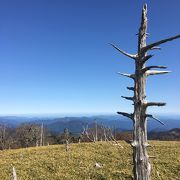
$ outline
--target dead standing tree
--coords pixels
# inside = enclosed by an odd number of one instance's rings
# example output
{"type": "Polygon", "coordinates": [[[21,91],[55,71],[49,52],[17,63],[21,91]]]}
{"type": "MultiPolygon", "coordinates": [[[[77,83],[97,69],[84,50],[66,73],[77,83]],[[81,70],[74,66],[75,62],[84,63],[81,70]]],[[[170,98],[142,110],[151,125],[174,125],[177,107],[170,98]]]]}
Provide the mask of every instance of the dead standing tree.
{"type": "Polygon", "coordinates": [[[44,144],[44,126],[42,122],[40,130],[40,146],[43,146],[44,144]]]}
{"type": "Polygon", "coordinates": [[[146,113],[147,108],[150,106],[163,106],[167,103],[159,102],[146,102],[146,95],[145,91],[146,87],[146,78],[151,75],[155,75],[168,73],[170,71],[166,71],[152,70],[157,68],[164,69],[167,67],[161,66],[150,66],[146,67],[146,62],[154,55],[146,54],[150,50],[161,49],[157,46],[164,43],[175,39],[180,38],[180,35],[169,38],[147,45],[146,46],[147,30],[147,5],[144,5],[142,12],[142,17],[138,35],[138,50],[137,54],[133,55],[125,52],[117,47],[115,45],[111,44],[114,48],[124,55],[135,60],[135,74],[129,74],[119,73],[119,74],[133,79],[134,83],[134,87],[127,87],[127,89],[134,92],[134,97],[128,97],[122,96],[122,98],[133,101],[134,113],[130,114],[125,112],[118,112],[118,114],[125,116],[132,119],[134,128],[133,133],[133,140],[131,144],[133,148],[134,178],[136,180],[151,180],[150,172],[151,174],[151,166],[148,159],[147,149],[148,145],[147,138],[147,118],[152,118],[158,120],[154,116],[146,113]]]}
{"type": "Polygon", "coordinates": [[[70,135],[69,131],[66,127],[64,130],[64,135],[65,147],[66,153],[69,149],[69,147],[70,135]]]}

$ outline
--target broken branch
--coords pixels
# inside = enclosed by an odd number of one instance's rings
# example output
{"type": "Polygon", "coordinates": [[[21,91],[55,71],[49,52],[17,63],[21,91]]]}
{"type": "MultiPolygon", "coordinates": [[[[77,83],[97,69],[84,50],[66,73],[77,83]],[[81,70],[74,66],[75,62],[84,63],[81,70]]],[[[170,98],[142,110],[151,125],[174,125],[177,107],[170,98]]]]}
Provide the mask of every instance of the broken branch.
{"type": "Polygon", "coordinates": [[[135,75],[133,74],[121,73],[119,72],[117,73],[123,76],[128,77],[134,79],[135,79],[135,75]]]}
{"type": "Polygon", "coordinates": [[[146,106],[165,106],[167,104],[163,102],[148,102],[147,101],[146,106]]]}
{"type": "Polygon", "coordinates": [[[142,72],[143,73],[151,69],[155,68],[166,69],[168,67],[162,66],[150,66],[146,67],[141,70],[142,72]]]}
{"type": "Polygon", "coordinates": [[[154,56],[155,55],[146,55],[142,60],[143,64],[144,63],[154,56]]]}
{"type": "Polygon", "coordinates": [[[121,112],[117,112],[117,114],[119,114],[129,118],[133,120],[133,114],[131,113],[121,112]]]}
{"type": "Polygon", "coordinates": [[[147,76],[152,75],[156,75],[169,73],[172,71],[165,71],[151,70],[147,70],[146,73],[147,76]]]}
{"type": "Polygon", "coordinates": [[[171,41],[175,39],[180,38],[180,35],[178,35],[165,39],[161,40],[146,46],[147,47],[145,47],[141,49],[145,52],[153,48],[154,47],[155,47],[161,44],[165,43],[169,41],[171,41]]]}
{"type": "Polygon", "coordinates": [[[164,123],[152,115],[151,114],[147,114],[146,117],[151,118],[159,122],[160,124],[165,125],[164,123]]]}
{"type": "Polygon", "coordinates": [[[132,97],[120,96],[123,98],[127,100],[131,100],[134,101],[134,98],[132,97]]]}
{"type": "Polygon", "coordinates": [[[127,87],[128,90],[130,90],[134,91],[136,89],[133,87],[127,87]]]}
{"type": "Polygon", "coordinates": [[[135,59],[136,59],[137,55],[134,55],[127,53],[124,51],[120,49],[116,46],[115,45],[110,43],[110,45],[124,55],[130,58],[135,59]]]}

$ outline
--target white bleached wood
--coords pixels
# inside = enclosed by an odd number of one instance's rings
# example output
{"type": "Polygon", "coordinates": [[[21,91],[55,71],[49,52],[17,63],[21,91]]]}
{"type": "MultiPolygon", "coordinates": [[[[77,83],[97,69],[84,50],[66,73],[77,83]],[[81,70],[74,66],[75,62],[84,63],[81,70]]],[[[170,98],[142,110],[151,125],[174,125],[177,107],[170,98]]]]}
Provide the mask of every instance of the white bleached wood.
{"type": "Polygon", "coordinates": [[[13,176],[13,180],[17,180],[17,176],[15,167],[13,167],[13,174],[12,172],[13,176]]]}
{"type": "Polygon", "coordinates": [[[161,48],[157,46],[153,47],[149,50],[161,50],[161,48]]]}
{"type": "Polygon", "coordinates": [[[154,68],[166,69],[168,67],[162,66],[149,66],[144,68],[140,71],[143,73],[154,68]]]}
{"type": "Polygon", "coordinates": [[[172,71],[164,71],[152,70],[148,70],[145,72],[146,76],[153,75],[157,75],[169,73],[172,71]]]}

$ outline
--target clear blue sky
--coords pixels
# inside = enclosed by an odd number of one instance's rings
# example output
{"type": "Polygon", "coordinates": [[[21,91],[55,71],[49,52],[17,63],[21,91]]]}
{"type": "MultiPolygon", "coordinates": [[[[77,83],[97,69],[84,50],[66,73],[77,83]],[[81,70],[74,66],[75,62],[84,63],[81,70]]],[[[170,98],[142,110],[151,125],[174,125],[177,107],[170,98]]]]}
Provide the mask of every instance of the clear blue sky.
{"type": "MultiPolygon", "coordinates": [[[[133,61],[116,52],[108,43],[112,42],[130,53],[135,53],[137,49],[137,39],[136,34],[140,23],[141,9],[144,2],[148,2],[148,8],[149,30],[150,35],[148,43],[172,36],[180,33],[180,0],[174,0],[168,1],[160,0],[156,1],[126,0],[0,0],[0,114],[52,113],[116,113],[116,111],[131,111],[132,108],[131,103],[121,99],[120,95],[131,95],[125,87],[132,84],[131,80],[118,76],[116,72],[126,72],[130,73],[134,71],[133,61]]],[[[166,75],[150,77],[148,80],[147,91],[147,96],[149,100],[156,101],[163,101],[167,102],[167,107],[151,108],[150,111],[162,113],[180,113],[180,39],[162,45],[162,50],[154,52],[157,55],[148,63],[154,65],[161,65],[168,66],[173,73],[166,75]]]]}

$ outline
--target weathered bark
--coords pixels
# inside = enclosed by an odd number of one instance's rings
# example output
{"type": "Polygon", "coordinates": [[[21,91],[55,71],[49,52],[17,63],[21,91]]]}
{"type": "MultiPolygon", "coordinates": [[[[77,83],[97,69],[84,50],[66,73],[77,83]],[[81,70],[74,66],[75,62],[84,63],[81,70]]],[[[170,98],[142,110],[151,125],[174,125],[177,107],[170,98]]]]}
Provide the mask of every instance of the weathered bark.
{"type": "Polygon", "coordinates": [[[151,167],[149,162],[148,161],[147,146],[146,148],[147,140],[147,123],[146,112],[145,99],[146,95],[145,91],[146,81],[146,74],[141,72],[141,70],[145,68],[145,62],[142,60],[147,56],[146,52],[142,51],[143,48],[146,47],[147,27],[147,8],[146,4],[143,8],[142,13],[142,18],[138,36],[138,58],[136,62],[135,76],[134,85],[135,83],[134,100],[134,122],[133,145],[133,151],[134,173],[134,179],[140,180],[141,179],[146,180],[150,180],[150,173],[151,167]]]}
{"type": "Polygon", "coordinates": [[[149,157],[147,153],[147,148],[149,145],[147,141],[147,118],[152,118],[164,125],[163,123],[152,115],[146,113],[147,108],[150,106],[163,106],[167,103],[157,102],[146,102],[146,79],[149,75],[153,75],[169,73],[169,71],[164,71],[150,70],[156,68],[164,69],[167,67],[161,66],[150,66],[146,67],[145,63],[154,56],[146,54],[149,50],[160,49],[160,48],[156,46],[175,39],[180,38],[180,35],[179,35],[156,42],[146,46],[147,30],[147,5],[145,4],[142,10],[142,17],[138,35],[138,54],[132,55],[123,51],[117,47],[115,45],[111,44],[114,48],[124,55],[135,60],[135,74],[119,73],[119,74],[133,79],[134,83],[134,87],[127,87],[127,89],[134,92],[134,97],[121,96],[127,100],[133,100],[134,110],[133,114],[124,112],[118,112],[118,114],[125,116],[133,120],[133,124],[134,128],[133,133],[133,141],[130,143],[133,148],[133,160],[134,166],[133,170],[134,174],[134,180],[151,180],[151,166],[149,162],[149,157]]]}

